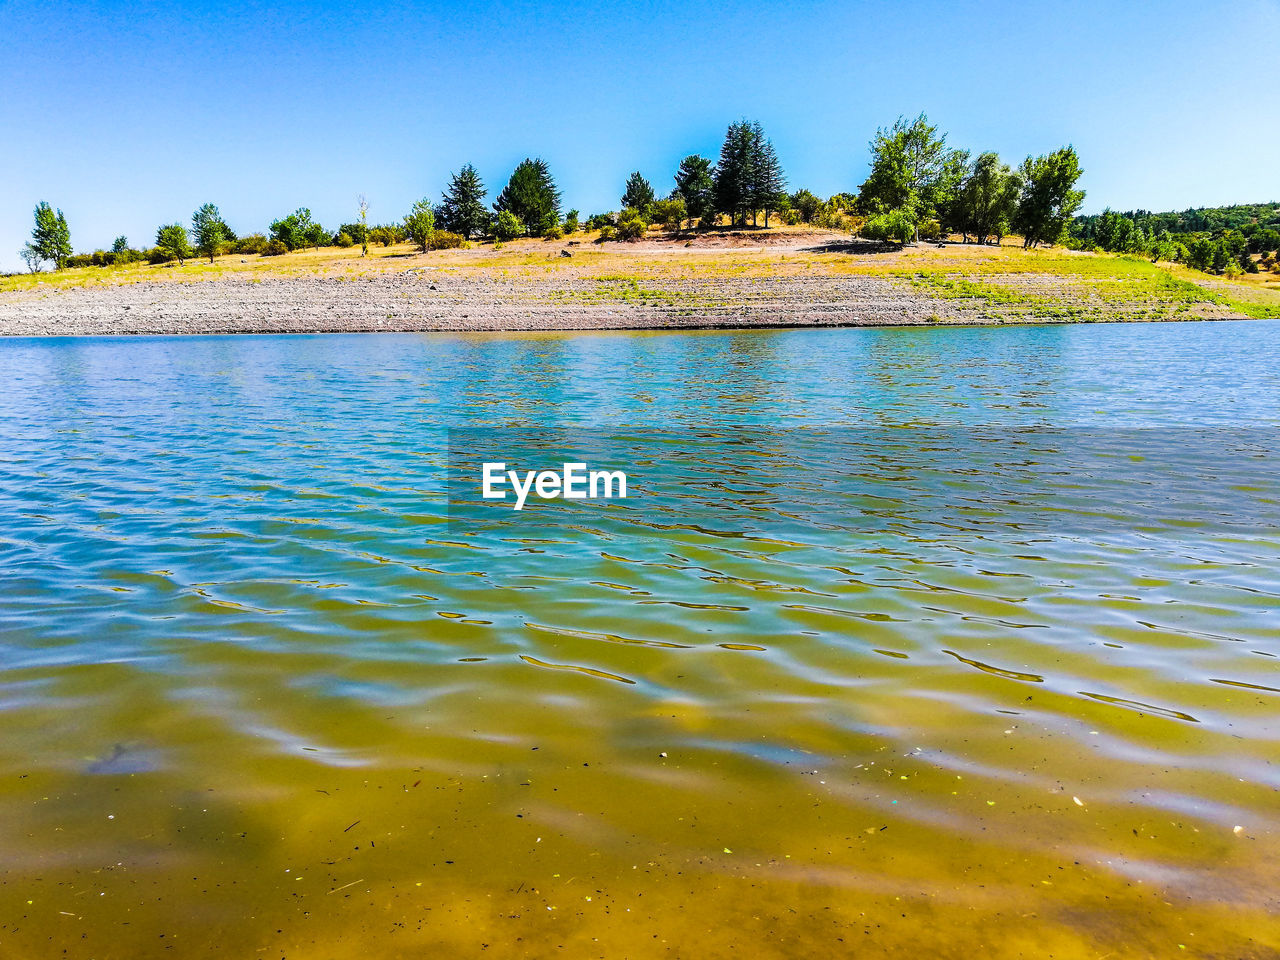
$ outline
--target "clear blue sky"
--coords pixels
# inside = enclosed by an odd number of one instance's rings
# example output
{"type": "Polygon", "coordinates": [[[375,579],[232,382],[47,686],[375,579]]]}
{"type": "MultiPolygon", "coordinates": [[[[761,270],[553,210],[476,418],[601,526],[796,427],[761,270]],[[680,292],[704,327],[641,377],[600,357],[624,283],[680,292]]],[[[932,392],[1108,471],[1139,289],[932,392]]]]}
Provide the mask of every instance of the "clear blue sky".
{"type": "Polygon", "coordinates": [[[417,197],[438,198],[450,172],[470,160],[495,194],[520,158],[542,155],[564,191],[566,205],[587,213],[616,208],[627,173],[638,168],[664,193],[680,157],[694,151],[714,157],[728,122],[758,118],[774,141],[792,187],[806,186],[823,196],[858,186],[868,170],[867,142],[877,127],[925,110],[957,146],[997,150],[1010,162],[1074,142],[1085,166],[1086,210],[1172,207],[1280,200],[1280,0],[1213,2],[868,2],[800,0],[771,4],[725,0],[639,3],[521,2],[404,3],[0,2],[0,268],[17,269],[36,201],[46,199],[67,213],[77,251],[106,246],[122,232],[136,245],[151,245],[157,224],[188,219],[201,202],[216,202],[234,230],[250,233],[302,204],[329,227],[354,218],[357,193],[367,193],[374,221],[397,220],[417,197]]]}

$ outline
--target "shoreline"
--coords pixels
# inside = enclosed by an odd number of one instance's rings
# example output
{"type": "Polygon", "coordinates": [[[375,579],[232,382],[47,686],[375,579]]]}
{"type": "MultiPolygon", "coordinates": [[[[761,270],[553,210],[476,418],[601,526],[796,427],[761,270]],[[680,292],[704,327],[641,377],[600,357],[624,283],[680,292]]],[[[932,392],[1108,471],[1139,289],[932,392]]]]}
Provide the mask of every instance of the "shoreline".
{"type": "Polygon", "coordinates": [[[549,244],[539,241],[420,254],[393,247],[366,258],[328,248],[276,258],[225,257],[213,264],[191,261],[181,267],[84,268],[76,273],[35,276],[0,291],[0,337],[401,332],[539,332],[919,326],[1222,319],[1245,319],[1277,311],[1280,299],[1248,300],[1251,291],[1201,283],[1144,261],[1068,251],[953,244],[888,249],[858,245],[834,234],[781,235],[753,246],[700,245],[652,240],[629,244],[549,244]]]}

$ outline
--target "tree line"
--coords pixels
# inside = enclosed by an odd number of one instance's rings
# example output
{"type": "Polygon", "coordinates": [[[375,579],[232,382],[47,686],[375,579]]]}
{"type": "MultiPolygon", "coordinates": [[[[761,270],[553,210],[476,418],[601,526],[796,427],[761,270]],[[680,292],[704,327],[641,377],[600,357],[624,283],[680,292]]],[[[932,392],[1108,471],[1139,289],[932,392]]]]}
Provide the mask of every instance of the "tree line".
{"type": "Polygon", "coordinates": [[[1075,217],[1066,243],[1074,248],[1129,254],[1182,263],[1200,271],[1231,276],[1243,273],[1256,273],[1264,268],[1280,273],[1280,203],[1272,203],[1158,213],[1140,210],[1120,213],[1107,209],[1102,214],[1075,217]]]}
{"type": "Polygon", "coordinates": [[[422,251],[462,246],[482,237],[500,243],[524,236],[556,239],[584,228],[598,232],[598,241],[634,239],[657,225],[675,232],[764,225],[776,218],[787,224],[813,224],[873,239],[903,243],[958,234],[964,242],[989,243],[1017,234],[1026,246],[1060,243],[1068,235],[1083,242],[1093,235],[1078,230],[1084,193],[1076,187],[1082,172],[1077,152],[1069,145],[1011,166],[993,152],[974,153],[948,145],[946,136],[922,114],[878,130],[870,143],[871,172],[857,190],[823,199],[804,188],[788,192],[787,178],[774,146],[760,123],[743,120],[729,124],[717,158],[689,155],[679,162],[666,193],[661,193],[637,170],[626,179],[617,209],[581,219],[577,210],[562,211],[562,194],[546,162],[538,157],[522,160],[490,204],[486,186],[469,162],[452,174],[438,202],[425,197],[394,222],[370,225],[363,197],[354,220],[332,229],[319,224],[305,206],[271,222],[266,231],[237,236],[212,203],[195,210],[188,226],[177,222],[159,226],[152,245],[138,249],[119,236],[110,250],[74,255],[66,217],[43,202],[35,209],[35,229],[22,254],[31,269],[140,261],[163,263],[226,253],[280,255],[310,247],[389,245],[410,241],[422,251]]]}

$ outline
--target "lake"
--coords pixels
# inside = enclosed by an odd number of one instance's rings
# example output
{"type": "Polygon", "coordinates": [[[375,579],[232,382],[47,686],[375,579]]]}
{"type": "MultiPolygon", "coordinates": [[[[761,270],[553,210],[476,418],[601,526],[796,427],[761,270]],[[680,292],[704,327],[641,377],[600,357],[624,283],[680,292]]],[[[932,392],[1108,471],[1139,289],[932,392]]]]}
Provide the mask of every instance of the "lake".
{"type": "Polygon", "coordinates": [[[10,339],[0,345],[0,947],[6,957],[90,957],[603,956],[1276,957],[1280,939],[1280,322],[547,335],[401,335],[10,339]],[[464,454],[482,445],[517,461],[587,448],[630,473],[636,496],[521,510],[462,501],[464,454]]]}

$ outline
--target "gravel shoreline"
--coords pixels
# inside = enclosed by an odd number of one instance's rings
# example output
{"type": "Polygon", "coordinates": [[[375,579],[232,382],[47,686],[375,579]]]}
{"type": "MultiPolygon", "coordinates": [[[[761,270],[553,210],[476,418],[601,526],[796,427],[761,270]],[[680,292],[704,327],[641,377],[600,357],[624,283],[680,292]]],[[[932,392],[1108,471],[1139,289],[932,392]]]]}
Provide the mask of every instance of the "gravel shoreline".
{"type": "Polygon", "coordinates": [[[592,301],[599,286],[561,277],[531,280],[480,276],[433,278],[430,274],[411,272],[358,278],[231,278],[192,282],[166,282],[0,294],[0,336],[434,331],[524,331],[920,324],[948,315],[945,303],[879,278],[863,277],[761,280],[706,279],[665,288],[666,302],[592,301]]]}

